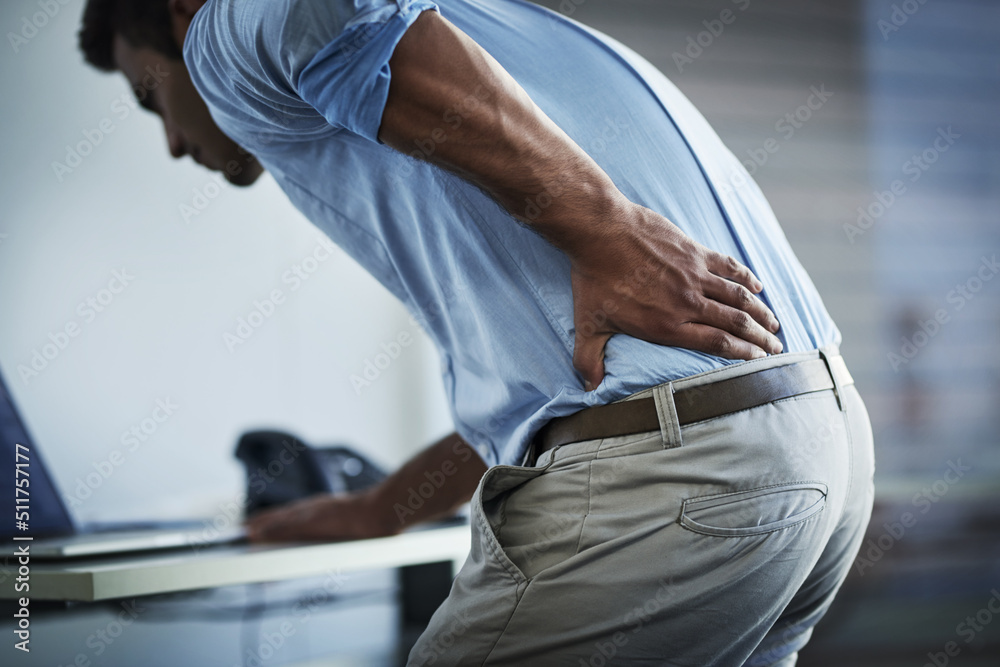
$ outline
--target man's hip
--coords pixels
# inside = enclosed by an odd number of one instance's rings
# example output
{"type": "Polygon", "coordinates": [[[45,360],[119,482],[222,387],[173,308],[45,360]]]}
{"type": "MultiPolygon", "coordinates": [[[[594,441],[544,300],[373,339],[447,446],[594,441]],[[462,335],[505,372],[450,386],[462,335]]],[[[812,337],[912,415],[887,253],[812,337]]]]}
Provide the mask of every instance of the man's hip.
{"type": "Polygon", "coordinates": [[[655,431],[562,444],[542,453],[535,466],[498,466],[487,471],[473,500],[473,550],[453,590],[412,653],[411,664],[533,664],[602,665],[617,659],[633,664],[744,665],[788,607],[814,621],[782,639],[783,651],[772,647],[753,656],[759,665],[778,664],[801,645],[849,569],[870,511],[872,462],[870,429],[862,401],[851,384],[800,394],[681,426],[673,398],[695,387],[709,401],[713,384],[762,370],[822,357],[815,352],[775,357],[731,366],[641,392],[632,401],[655,395],[659,424],[655,431]]]}

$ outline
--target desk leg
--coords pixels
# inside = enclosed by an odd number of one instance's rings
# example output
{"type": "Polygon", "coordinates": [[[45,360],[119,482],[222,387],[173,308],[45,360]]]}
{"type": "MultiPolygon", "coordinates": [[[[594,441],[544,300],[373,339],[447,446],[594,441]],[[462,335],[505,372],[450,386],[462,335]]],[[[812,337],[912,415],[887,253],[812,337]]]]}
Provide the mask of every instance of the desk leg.
{"type": "Polygon", "coordinates": [[[446,561],[403,567],[398,570],[400,589],[400,616],[399,657],[398,664],[405,665],[407,656],[421,634],[427,626],[433,614],[449,594],[455,574],[454,561],[446,561]]]}

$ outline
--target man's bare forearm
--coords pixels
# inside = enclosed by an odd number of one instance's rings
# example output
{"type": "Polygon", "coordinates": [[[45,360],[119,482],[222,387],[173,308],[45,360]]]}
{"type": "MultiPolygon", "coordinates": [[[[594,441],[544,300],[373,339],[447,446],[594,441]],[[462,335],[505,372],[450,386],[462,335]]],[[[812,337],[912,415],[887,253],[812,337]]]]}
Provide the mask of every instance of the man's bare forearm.
{"type": "Polygon", "coordinates": [[[428,447],[379,484],[359,492],[340,494],[318,494],[293,503],[261,512],[248,519],[247,527],[250,540],[257,541],[344,540],[377,538],[396,534],[413,525],[449,515],[470,499],[486,468],[480,457],[457,434],[451,434],[428,447]]]}
{"type": "Polygon", "coordinates": [[[411,459],[372,490],[371,502],[378,510],[387,532],[396,533],[415,524],[448,516],[470,499],[487,467],[477,453],[458,434],[451,434],[431,445],[411,459]]]}

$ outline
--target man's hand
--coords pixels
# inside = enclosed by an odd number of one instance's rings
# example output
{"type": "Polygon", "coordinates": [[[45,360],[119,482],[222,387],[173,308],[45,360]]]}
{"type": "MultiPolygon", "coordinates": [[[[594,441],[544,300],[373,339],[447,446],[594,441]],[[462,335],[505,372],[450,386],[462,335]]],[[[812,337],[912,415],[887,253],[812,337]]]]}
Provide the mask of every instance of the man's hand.
{"type": "Polygon", "coordinates": [[[393,535],[417,524],[453,515],[459,507],[470,500],[486,468],[482,460],[469,445],[456,434],[451,434],[429,446],[380,483],[362,492],[336,495],[322,494],[256,514],[246,521],[250,541],[329,541],[378,538],[393,535]],[[424,490],[428,484],[433,490],[429,497],[424,490]]]}
{"type": "Polygon", "coordinates": [[[402,527],[398,522],[386,521],[392,509],[379,506],[372,491],[348,494],[324,494],[314,496],[276,508],[262,511],[250,517],[246,524],[249,539],[254,542],[308,541],[330,541],[364,539],[388,536],[399,532],[402,527]]]}
{"type": "Polygon", "coordinates": [[[659,344],[681,346],[730,358],[749,359],[781,351],[775,317],[754,294],[763,288],[749,270],[733,259],[698,245],[664,217],[628,201],[598,164],[538,108],[516,81],[481,47],[434,11],[425,11],[400,40],[390,61],[391,81],[379,135],[384,143],[403,152],[446,126],[447,113],[472,98],[482,100],[426,159],[480,186],[516,218],[530,225],[571,258],[576,336],[574,363],[590,390],[603,379],[603,346],[612,334],[620,332],[659,344]],[[524,206],[547,195],[553,203],[545,208],[524,206]]]}
{"type": "Polygon", "coordinates": [[[603,350],[607,340],[617,332],[652,342],[698,350],[728,358],[751,359],[781,352],[783,346],[773,334],[780,328],[777,319],[756,295],[763,287],[748,269],[732,258],[710,250],[687,237],[679,228],[651,210],[625,201],[616,217],[635,231],[606,240],[599,252],[582,253],[574,259],[572,273],[575,331],[574,365],[583,377],[588,391],[594,389],[604,378],[603,350]]]}

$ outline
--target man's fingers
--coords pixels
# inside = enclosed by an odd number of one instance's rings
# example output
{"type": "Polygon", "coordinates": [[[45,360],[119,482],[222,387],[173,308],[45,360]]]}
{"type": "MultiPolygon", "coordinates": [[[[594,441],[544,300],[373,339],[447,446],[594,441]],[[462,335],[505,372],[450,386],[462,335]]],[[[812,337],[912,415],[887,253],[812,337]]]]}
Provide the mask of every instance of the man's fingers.
{"type": "Polygon", "coordinates": [[[277,541],[288,535],[291,528],[296,525],[290,520],[288,511],[272,511],[262,515],[258,515],[252,518],[247,522],[248,538],[252,541],[277,541]]]}
{"type": "Polygon", "coordinates": [[[583,377],[586,390],[591,391],[599,385],[604,377],[604,348],[606,343],[611,337],[611,333],[586,335],[578,324],[576,331],[573,359],[574,366],[583,377]]]}
{"type": "Polygon", "coordinates": [[[723,278],[739,283],[755,294],[760,292],[763,288],[762,284],[747,267],[732,257],[714,251],[710,251],[707,263],[710,272],[723,278]]]}
{"type": "Polygon", "coordinates": [[[688,323],[678,328],[678,346],[686,348],[694,349],[725,358],[732,359],[750,360],[766,356],[765,351],[756,345],[720,329],[708,325],[693,323],[688,323]]]}
{"type": "MultiPolygon", "coordinates": [[[[767,331],[751,316],[745,311],[736,309],[708,299],[702,312],[702,316],[697,324],[702,324],[733,336],[771,354],[777,354],[781,352],[783,347],[779,339],[767,331]]],[[[752,358],[738,354],[727,358],[752,358]]],[[[741,345],[739,349],[744,349],[741,345]]]]}
{"type": "Polygon", "coordinates": [[[770,309],[753,293],[743,285],[720,278],[716,278],[707,284],[705,290],[705,295],[716,301],[747,313],[757,322],[771,333],[776,333],[780,327],[779,322],[770,309]]]}
{"type": "Polygon", "coordinates": [[[248,538],[252,541],[264,541],[278,539],[280,532],[280,527],[283,523],[270,517],[257,517],[250,519],[247,523],[248,538]]]}
{"type": "Polygon", "coordinates": [[[308,502],[266,511],[251,517],[247,522],[248,538],[252,541],[278,541],[288,539],[307,539],[313,525],[315,513],[311,500],[308,502]]]}

